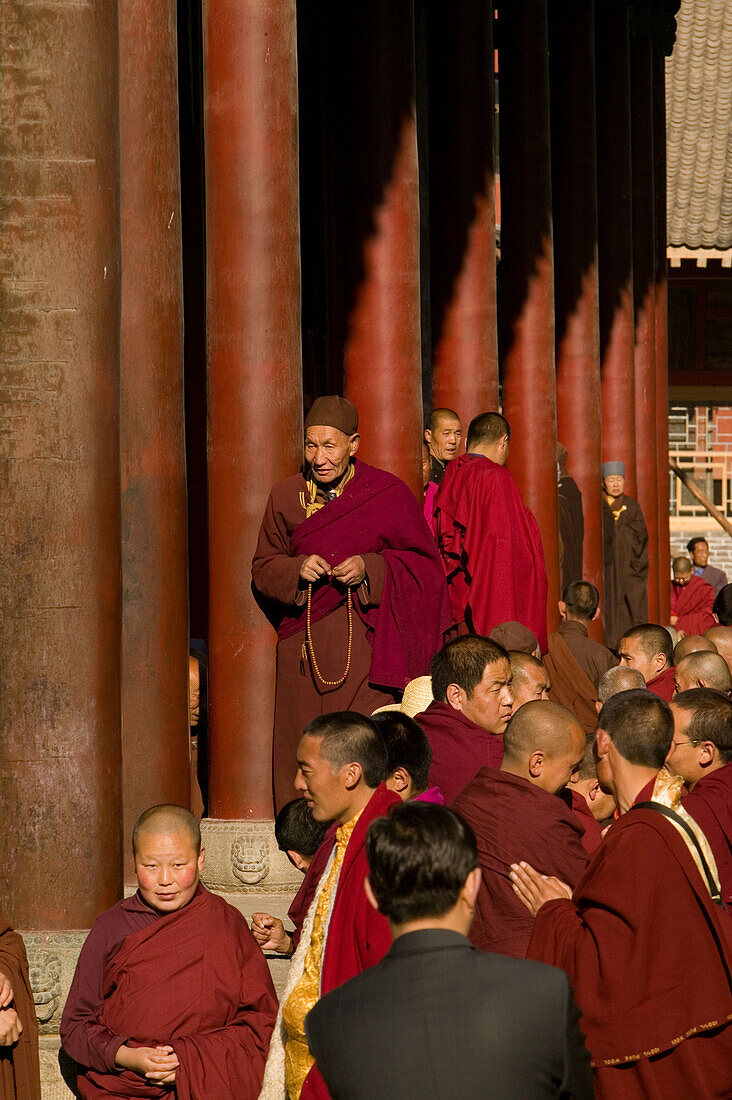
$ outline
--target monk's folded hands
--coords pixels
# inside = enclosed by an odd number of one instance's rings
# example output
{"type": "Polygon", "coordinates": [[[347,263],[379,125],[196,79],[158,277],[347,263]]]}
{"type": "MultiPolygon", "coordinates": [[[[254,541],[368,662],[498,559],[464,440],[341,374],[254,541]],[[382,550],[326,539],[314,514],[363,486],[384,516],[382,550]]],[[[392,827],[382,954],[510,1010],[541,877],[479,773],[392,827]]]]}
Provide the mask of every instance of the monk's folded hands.
{"type": "Polygon", "coordinates": [[[118,1050],[115,1059],[115,1064],[122,1069],[127,1069],[154,1080],[164,1081],[174,1074],[179,1064],[178,1059],[171,1046],[145,1047],[129,1047],[123,1044],[118,1050]]]}
{"type": "Polygon", "coordinates": [[[348,586],[359,586],[364,580],[366,575],[366,571],[364,559],[359,554],[345,559],[333,568],[332,575],[341,583],[348,586]]]}
{"type": "Polygon", "coordinates": [[[312,554],[305,558],[300,567],[300,578],[308,583],[314,583],[323,577],[331,574],[331,568],[328,562],[318,554],[312,554]]]}
{"type": "Polygon", "coordinates": [[[9,1007],[14,997],[12,985],[9,978],[4,972],[0,971],[0,1008],[5,1008],[9,1007]]]}
{"type": "Polygon", "coordinates": [[[0,1010],[0,1047],[5,1047],[10,1046],[17,1042],[23,1030],[22,1025],[13,1007],[0,1010]]]}
{"type": "Polygon", "coordinates": [[[572,899],[572,890],[567,884],[556,878],[542,875],[527,863],[523,862],[519,864],[512,864],[510,874],[514,891],[534,917],[543,904],[551,900],[564,899],[572,899]]]}

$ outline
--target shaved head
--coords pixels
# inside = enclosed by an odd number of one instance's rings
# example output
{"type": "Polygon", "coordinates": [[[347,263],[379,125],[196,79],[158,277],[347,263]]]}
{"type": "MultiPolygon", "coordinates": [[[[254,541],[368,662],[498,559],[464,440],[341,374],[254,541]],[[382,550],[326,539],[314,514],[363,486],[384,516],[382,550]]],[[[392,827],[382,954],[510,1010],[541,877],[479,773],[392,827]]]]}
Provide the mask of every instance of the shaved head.
{"type": "Polygon", "coordinates": [[[678,665],[679,661],[691,653],[702,651],[717,652],[716,646],[712,640],[706,636],[696,635],[687,635],[677,643],[674,649],[673,658],[674,665],[678,665]]]}
{"type": "Polygon", "coordinates": [[[681,659],[677,664],[675,672],[675,681],[677,693],[701,687],[711,688],[726,694],[732,690],[732,677],[724,658],[717,652],[698,651],[689,654],[681,659]]]}
{"type": "Polygon", "coordinates": [[[508,653],[512,677],[511,687],[514,700],[513,714],[530,701],[547,700],[550,686],[549,678],[543,663],[532,655],[524,652],[512,650],[508,653]]]}
{"type": "Polygon", "coordinates": [[[458,414],[452,410],[447,408],[438,408],[431,412],[429,420],[429,429],[434,432],[438,427],[441,421],[455,421],[460,425],[460,419],[458,414]]]}
{"type": "Polygon", "coordinates": [[[717,625],[706,631],[705,636],[708,640],[712,641],[720,655],[723,657],[732,673],[732,628],[719,625],[717,625]]]}
{"type": "Polygon", "coordinates": [[[504,755],[518,762],[528,757],[534,749],[539,748],[551,756],[556,757],[571,748],[575,731],[579,731],[581,743],[580,758],[584,755],[585,737],[581,724],[573,713],[559,704],[549,701],[535,701],[524,705],[512,718],[504,734],[504,755]]]}
{"type": "Polygon", "coordinates": [[[133,853],[137,853],[141,836],[164,835],[176,835],[182,833],[187,833],[194,849],[198,854],[201,849],[201,838],[199,822],[190,811],[180,806],[172,804],[162,804],[146,809],[138,819],[133,830],[132,841],[133,853]]]}
{"type": "Polygon", "coordinates": [[[614,695],[624,691],[645,688],[645,681],[641,672],[637,669],[623,665],[619,665],[608,670],[601,678],[598,685],[598,700],[603,704],[614,695]]]}
{"type": "Polygon", "coordinates": [[[692,563],[690,559],[684,556],[673,558],[672,568],[675,575],[686,575],[692,573],[692,563]]]}
{"type": "Polygon", "coordinates": [[[488,412],[476,416],[469,424],[467,439],[467,449],[470,450],[475,444],[484,444],[489,445],[497,443],[505,436],[510,440],[511,430],[508,421],[500,414],[496,412],[488,412]]]}

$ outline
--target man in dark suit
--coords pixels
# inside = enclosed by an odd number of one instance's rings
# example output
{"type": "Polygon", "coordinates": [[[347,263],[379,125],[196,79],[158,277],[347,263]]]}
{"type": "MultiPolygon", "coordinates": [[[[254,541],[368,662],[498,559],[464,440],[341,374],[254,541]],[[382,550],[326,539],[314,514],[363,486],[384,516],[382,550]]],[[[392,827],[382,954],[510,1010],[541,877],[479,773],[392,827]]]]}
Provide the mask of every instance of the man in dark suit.
{"type": "Polygon", "coordinates": [[[334,1100],[474,1100],[543,1100],[550,1097],[583,1100],[594,1097],[592,1071],[578,1022],[579,1016],[566,975],[553,968],[475,950],[467,939],[481,878],[474,834],[460,817],[442,806],[411,802],[394,806],[389,815],[373,822],[366,837],[370,875],[365,884],[369,900],[389,920],[394,942],[383,961],[321,998],[306,1018],[307,1041],[334,1100]]]}

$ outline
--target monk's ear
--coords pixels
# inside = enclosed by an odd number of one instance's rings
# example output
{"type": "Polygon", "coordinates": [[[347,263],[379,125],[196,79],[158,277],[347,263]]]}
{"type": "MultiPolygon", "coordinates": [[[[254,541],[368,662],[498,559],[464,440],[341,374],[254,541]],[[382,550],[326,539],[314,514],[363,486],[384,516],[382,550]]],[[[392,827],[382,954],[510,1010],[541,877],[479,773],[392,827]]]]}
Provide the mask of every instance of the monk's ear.
{"type": "Polygon", "coordinates": [[[411,778],[408,772],[402,766],[398,766],[386,780],[386,786],[405,800],[407,799],[410,786],[411,786],[411,778]]]}
{"type": "Polygon", "coordinates": [[[368,900],[371,906],[378,912],[378,903],[373,892],[369,876],[364,879],[364,889],[368,900]]]}
{"type": "Polygon", "coordinates": [[[611,743],[611,739],[606,731],[599,728],[597,729],[593,749],[596,760],[602,759],[608,755],[611,743]]]}
{"type": "Polygon", "coordinates": [[[470,910],[474,910],[482,878],[481,867],[475,867],[469,874],[467,878],[461,894],[470,910]]]}
{"type": "Polygon", "coordinates": [[[352,458],[355,455],[359,448],[360,442],[360,435],[356,433],[349,437],[349,453],[352,458]]]}
{"type": "Polygon", "coordinates": [[[558,603],[558,608],[562,619],[566,619],[567,613],[567,609],[566,604],[562,599],[558,603]]]}
{"type": "Polygon", "coordinates": [[[539,778],[542,773],[545,760],[545,756],[544,752],[540,750],[536,750],[531,755],[528,762],[528,770],[530,775],[534,778],[539,778]]]}
{"type": "Polygon", "coordinates": [[[199,873],[202,872],[205,861],[205,848],[201,847],[197,863],[199,873]]]}
{"type": "Polygon", "coordinates": [[[307,872],[308,866],[308,861],[299,853],[294,850],[287,850],[286,854],[292,864],[295,868],[303,873],[307,872]]]}
{"type": "Polygon", "coordinates": [[[357,787],[363,776],[362,766],[358,762],[353,762],[345,766],[344,770],[344,779],[345,785],[348,790],[352,790],[357,787]]]}
{"type": "Polygon", "coordinates": [[[595,706],[598,716],[602,708],[602,702],[596,699],[595,704],[595,706]]]}
{"type": "Polygon", "coordinates": [[[462,711],[466,700],[467,696],[463,688],[456,684],[449,684],[446,690],[446,701],[454,710],[462,711]]]}
{"type": "Polygon", "coordinates": [[[699,747],[698,763],[702,767],[707,767],[714,763],[717,757],[718,748],[711,742],[705,741],[699,747]]]}
{"type": "Polygon", "coordinates": [[[598,606],[590,621],[594,621],[598,619],[600,616],[600,608],[598,604],[598,606]]]}
{"type": "Polygon", "coordinates": [[[431,443],[432,435],[432,431],[428,428],[424,430],[424,438],[428,445],[431,443]]]}

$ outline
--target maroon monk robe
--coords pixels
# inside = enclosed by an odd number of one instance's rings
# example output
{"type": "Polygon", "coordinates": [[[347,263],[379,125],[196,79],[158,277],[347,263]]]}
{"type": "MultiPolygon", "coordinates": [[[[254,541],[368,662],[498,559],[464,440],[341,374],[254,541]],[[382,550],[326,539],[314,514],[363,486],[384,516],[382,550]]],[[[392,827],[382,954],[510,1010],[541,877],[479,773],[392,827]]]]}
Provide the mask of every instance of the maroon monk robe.
{"type": "Polygon", "coordinates": [[[64,1049],[86,1067],[78,1079],[79,1094],[84,1100],[107,1096],[160,1098],[172,1095],[169,1088],[149,1083],[139,1074],[114,1069],[114,1056],[121,1043],[136,1046],[172,1045],[180,1063],[175,1080],[176,1100],[198,1100],[215,1096],[224,1100],[257,1100],[277,1005],[268,967],[240,912],[201,886],[190,903],[170,914],[147,913],[140,895],[114,906],[97,921],[82,952],[62,1020],[61,1032],[64,1049]],[[120,943],[116,941],[126,925],[131,930],[120,943]],[[101,984],[101,1003],[94,1003],[96,990],[101,984]]]}
{"type": "Polygon", "coordinates": [[[41,1100],[41,1093],[38,1042],[38,1026],[33,995],[30,983],[26,952],[22,937],[11,928],[0,910],[0,970],[10,981],[13,991],[13,1001],[10,1007],[14,1008],[23,1029],[18,1041],[11,1046],[0,1047],[0,1100],[41,1100]]]}
{"type": "Polygon", "coordinates": [[[471,826],[476,836],[482,877],[469,939],[478,948],[519,958],[525,957],[533,926],[533,918],[514,892],[509,876],[512,863],[526,861],[543,874],[556,876],[572,885],[578,882],[587,866],[589,858],[581,842],[583,827],[579,820],[558,796],[547,792],[521,777],[491,768],[483,768],[450,806],[471,826]]]}
{"type": "MultiPolygon", "coordinates": [[[[302,473],[286,479],[273,487],[266,509],[252,566],[253,581],[268,616],[278,632],[274,744],[274,783],[277,807],[292,799],[296,748],[305,724],[322,713],[349,709],[368,714],[393,699],[409,680],[425,673],[452,619],[440,557],[419,505],[405,484],[391,474],[356,461],[353,476],[340,495],[306,519],[303,501],[307,488],[302,473]],[[350,672],[342,686],[327,689],[316,677],[305,644],[306,612],[298,573],[305,558],[316,552],[334,566],[353,554],[364,557],[369,589],[354,595],[353,634],[350,672]]],[[[323,679],[337,681],[346,667],[348,636],[346,591],[327,577],[313,588],[311,619],[313,647],[323,679]]]]}
{"type": "Polygon", "coordinates": [[[687,585],[680,585],[671,581],[671,614],[676,616],[675,629],[687,635],[702,635],[715,624],[712,609],[715,597],[713,587],[697,575],[693,575],[687,585]]]}
{"type": "Polygon", "coordinates": [[[674,668],[670,667],[665,669],[655,677],[646,683],[646,689],[652,692],[667,702],[671,701],[675,692],[674,677],[674,668]]]}
{"type": "MultiPolygon", "coordinates": [[[[732,965],[732,918],[712,901],[685,843],[673,825],[654,810],[633,808],[612,825],[571,898],[546,902],[537,914],[527,956],[566,969],[582,1014],[582,1028],[595,1066],[597,1100],[647,1100],[650,1096],[673,1100],[732,1095],[732,990],[729,976],[732,965]]],[[[646,798],[650,784],[639,797],[646,798]]]]}
{"type": "Polygon", "coordinates": [[[433,756],[429,776],[429,786],[438,786],[447,804],[451,803],[483,766],[498,768],[503,758],[503,741],[501,736],[487,732],[447,703],[433,701],[425,711],[414,717],[427,736],[433,751],[433,756]]]}
{"type": "Polygon", "coordinates": [[[546,651],[547,637],[546,614],[547,582],[541,538],[534,516],[524,505],[512,476],[505,468],[480,455],[464,454],[449,463],[436,499],[437,538],[448,579],[454,617],[457,623],[465,622],[470,631],[487,636],[496,625],[509,621],[517,621],[528,627],[537,637],[542,652],[546,651]]]}
{"type": "MultiPolygon", "coordinates": [[[[321,995],[324,995],[381,960],[391,945],[392,939],[387,920],[370,905],[364,889],[364,882],[369,872],[365,843],[367,830],[372,821],[387,814],[390,807],[400,803],[399,796],[380,784],[359,817],[348,844],[341,869],[326,938],[320,977],[321,995]]],[[[330,1095],[316,1065],[307,1076],[301,1095],[301,1100],[329,1100],[330,1095]]]]}
{"type": "Polygon", "coordinates": [[[699,825],[710,843],[718,868],[723,899],[732,910],[732,762],[704,776],[684,798],[683,806],[699,825]]]}
{"type": "Polygon", "coordinates": [[[602,840],[602,827],[593,814],[586,800],[581,794],[569,787],[565,787],[558,795],[577,818],[583,830],[582,841],[583,846],[588,855],[592,856],[599,846],[602,840]]]}

